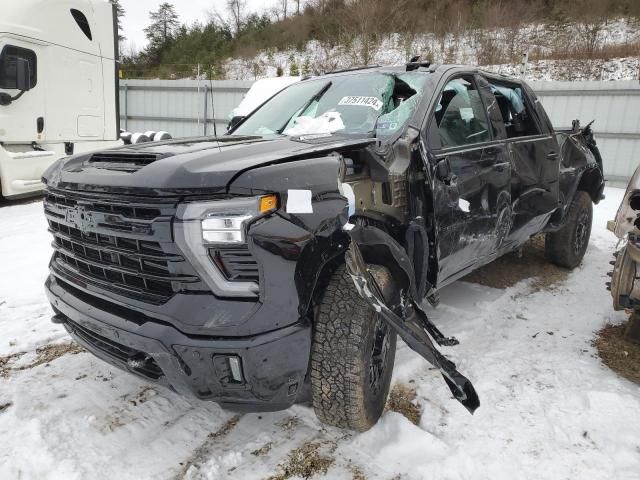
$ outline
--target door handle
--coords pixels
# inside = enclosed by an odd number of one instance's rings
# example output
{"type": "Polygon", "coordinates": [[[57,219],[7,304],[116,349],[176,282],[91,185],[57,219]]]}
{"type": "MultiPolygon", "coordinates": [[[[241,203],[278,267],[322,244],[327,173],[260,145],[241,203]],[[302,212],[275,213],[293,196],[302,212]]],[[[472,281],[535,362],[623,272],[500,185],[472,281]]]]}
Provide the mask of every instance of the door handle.
{"type": "Polygon", "coordinates": [[[549,160],[555,160],[557,157],[558,159],[558,153],[554,151],[553,151],[546,153],[546,158],[549,160]]]}

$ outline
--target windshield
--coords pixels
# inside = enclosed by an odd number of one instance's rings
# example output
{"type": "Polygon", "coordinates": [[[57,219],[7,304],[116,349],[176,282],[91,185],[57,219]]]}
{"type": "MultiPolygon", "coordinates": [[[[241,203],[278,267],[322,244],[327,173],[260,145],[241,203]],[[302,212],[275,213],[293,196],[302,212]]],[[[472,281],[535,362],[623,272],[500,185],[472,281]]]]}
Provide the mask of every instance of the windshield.
{"type": "Polygon", "coordinates": [[[351,74],[337,77],[303,81],[286,88],[266,103],[243,122],[232,134],[237,135],[281,135],[296,136],[314,134],[373,134],[380,136],[393,134],[405,125],[413,113],[426,81],[426,75],[417,71],[397,74],[381,73],[351,74]]]}

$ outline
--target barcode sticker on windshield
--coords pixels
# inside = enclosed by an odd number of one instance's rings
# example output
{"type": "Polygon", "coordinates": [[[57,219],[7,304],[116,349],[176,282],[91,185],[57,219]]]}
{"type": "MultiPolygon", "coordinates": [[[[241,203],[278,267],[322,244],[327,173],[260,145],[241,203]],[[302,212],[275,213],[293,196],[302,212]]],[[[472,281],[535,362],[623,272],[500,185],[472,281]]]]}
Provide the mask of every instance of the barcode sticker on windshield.
{"type": "Polygon", "coordinates": [[[354,96],[345,96],[340,100],[339,105],[343,105],[364,106],[370,107],[377,111],[381,109],[383,105],[382,101],[376,97],[354,96]]]}

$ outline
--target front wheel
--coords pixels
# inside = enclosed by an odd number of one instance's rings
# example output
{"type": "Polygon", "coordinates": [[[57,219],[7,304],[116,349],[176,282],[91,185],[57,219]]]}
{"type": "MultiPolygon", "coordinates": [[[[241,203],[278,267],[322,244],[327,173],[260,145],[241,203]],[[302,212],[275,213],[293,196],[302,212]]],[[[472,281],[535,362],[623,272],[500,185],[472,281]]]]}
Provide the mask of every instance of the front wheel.
{"type": "Polygon", "coordinates": [[[553,263],[566,268],[572,269],[578,266],[582,260],[586,251],[589,241],[591,230],[593,211],[591,199],[589,195],[583,191],[577,191],[569,207],[566,217],[565,224],[559,231],[546,233],[545,244],[545,255],[548,260],[553,263]]]}
{"type": "MultiPolygon", "coordinates": [[[[382,317],[374,311],[358,293],[344,265],[341,265],[333,274],[323,294],[315,320],[311,359],[311,383],[314,410],[319,419],[324,423],[339,427],[362,431],[368,430],[375,424],[383,412],[389,390],[396,349],[396,335],[382,317]]],[[[391,276],[385,268],[373,267],[375,278],[386,299],[392,293],[393,287],[391,276]]]]}

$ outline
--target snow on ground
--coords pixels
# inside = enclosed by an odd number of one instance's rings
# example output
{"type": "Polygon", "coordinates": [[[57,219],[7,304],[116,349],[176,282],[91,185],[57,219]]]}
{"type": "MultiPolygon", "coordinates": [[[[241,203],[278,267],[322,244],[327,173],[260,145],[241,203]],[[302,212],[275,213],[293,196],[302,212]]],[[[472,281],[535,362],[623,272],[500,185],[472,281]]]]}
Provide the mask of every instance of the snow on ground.
{"type": "MultiPolygon", "coordinates": [[[[610,297],[604,286],[615,239],[605,228],[605,221],[613,217],[624,191],[608,187],[605,199],[595,210],[592,240],[583,265],[560,283],[538,291],[527,279],[503,291],[460,281],[443,291],[441,304],[431,315],[447,335],[456,335],[461,345],[442,349],[474,383],[483,404],[473,417],[453,399],[438,373],[403,344],[399,348],[393,380],[416,386],[423,415],[418,427],[398,413],[386,413],[374,429],[359,435],[321,426],[308,406],[296,406],[284,412],[243,415],[238,419],[214,404],[190,401],[110,367],[86,353],[63,355],[49,363],[0,376],[0,478],[102,479],[183,478],[199,479],[264,478],[279,472],[278,467],[292,450],[311,440],[326,446],[334,462],[327,472],[328,478],[350,479],[358,469],[368,479],[406,478],[411,479],[640,479],[640,387],[622,379],[601,364],[591,343],[595,332],[608,322],[622,322],[625,316],[612,310],[610,297]]],[[[50,312],[42,289],[51,248],[40,202],[0,207],[0,357],[28,351],[15,365],[24,365],[34,358],[36,347],[66,339],[64,329],[49,322],[50,312]]]]}

